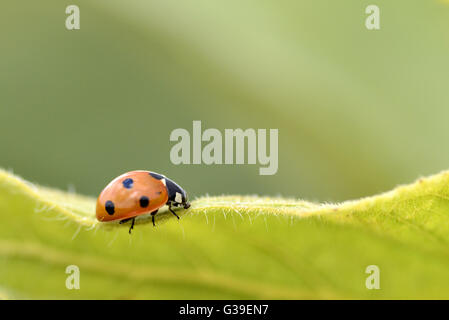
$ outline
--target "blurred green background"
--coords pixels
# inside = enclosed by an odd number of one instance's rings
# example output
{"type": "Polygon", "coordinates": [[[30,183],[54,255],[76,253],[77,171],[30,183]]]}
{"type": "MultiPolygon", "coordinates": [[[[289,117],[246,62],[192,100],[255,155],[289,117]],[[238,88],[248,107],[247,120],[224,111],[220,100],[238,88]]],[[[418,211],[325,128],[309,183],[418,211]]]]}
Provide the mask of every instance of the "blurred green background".
{"type": "Polygon", "coordinates": [[[151,1],[147,0],[45,1],[6,0],[0,5],[0,165],[32,181],[64,189],[73,186],[78,192],[95,196],[114,177],[128,170],[145,169],[165,173],[181,184],[193,197],[208,194],[251,194],[291,196],[320,201],[336,201],[374,194],[449,167],[448,129],[449,105],[449,1],[351,1],[151,1]],[[169,158],[171,130],[184,127],[191,132],[192,120],[201,120],[204,128],[279,128],[279,170],[275,176],[258,176],[258,165],[173,165],[169,158]],[[375,3],[381,8],[381,31],[368,31],[365,27],[365,7],[375,3]],[[81,12],[81,30],[68,32],[65,27],[65,7],[71,4],[79,5],[81,12]]]}

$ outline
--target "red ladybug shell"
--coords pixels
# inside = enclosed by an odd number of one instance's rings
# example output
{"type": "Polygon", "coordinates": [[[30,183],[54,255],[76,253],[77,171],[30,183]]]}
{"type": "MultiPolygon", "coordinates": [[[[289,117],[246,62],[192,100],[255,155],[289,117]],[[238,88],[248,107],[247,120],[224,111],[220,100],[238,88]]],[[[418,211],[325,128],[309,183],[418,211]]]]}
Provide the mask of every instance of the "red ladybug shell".
{"type": "Polygon", "coordinates": [[[131,171],[116,178],[108,184],[98,197],[96,208],[96,216],[99,221],[106,221],[121,220],[134,217],[143,214],[155,211],[166,204],[168,200],[168,195],[167,188],[165,184],[165,179],[157,179],[153,177],[149,171],[131,171]]]}

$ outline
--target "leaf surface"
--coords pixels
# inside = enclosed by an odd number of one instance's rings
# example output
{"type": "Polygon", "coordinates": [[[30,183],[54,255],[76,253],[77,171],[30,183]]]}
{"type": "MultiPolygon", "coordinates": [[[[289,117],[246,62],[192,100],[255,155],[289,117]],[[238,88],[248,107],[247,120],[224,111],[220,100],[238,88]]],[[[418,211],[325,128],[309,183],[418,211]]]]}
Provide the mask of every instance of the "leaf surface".
{"type": "Polygon", "coordinates": [[[449,172],[444,172],[374,197],[337,204],[318,204],[292,199],[246,196],[203,197],[193,201],[191,209],[179,211],[180,221],[167,212],[158,213],[155,228],[148,218],[139,219],[131,236],[127,224],[97,222],[95,218],[95,199],[32,184],[6,171],[0,171],[0,214],[3,222],[0,226],[0,297],[5,298],[17,298],[188,299],[229,299],[372,298],[449,298],[449,238],[449,172]],[[381,290],[368,290],[365,286],[368,265],[379,265],[381,290]],[[80,267],[80,290],[68,290],[65,285],[68,275],[64,272],[69,264],[80,267]]]}

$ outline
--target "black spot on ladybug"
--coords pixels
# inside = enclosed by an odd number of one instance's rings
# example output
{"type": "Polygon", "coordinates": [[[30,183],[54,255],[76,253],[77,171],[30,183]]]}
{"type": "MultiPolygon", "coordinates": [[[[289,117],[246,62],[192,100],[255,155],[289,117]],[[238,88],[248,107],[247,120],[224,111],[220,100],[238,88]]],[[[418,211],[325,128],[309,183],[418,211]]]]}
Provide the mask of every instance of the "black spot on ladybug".
{"type": "Polygon", "coordinates": [[[133,186],[133,179],[129,178],[125,179],[123,182],[123,186],[128,189],[131,189],[133,186]]]}
{"type": "Polygon", "coordinates": [[[145,196],[142,196],[139,201],[140,202],[140,206],[143,208],[146,208],[149,204],[149,198],[145,196]]]}
{"type": "Polygon", "coordinates": [[[152,172],[148,173],[154,178],[158,180],[164,179],[165,178],[164,176],[157,173],[152,172]]]}
{"type": "Polygon", "coordinates": [[[160,191],[158,191],[157,194],[160,195],[163,193],[160,191]]]}
{"type": "Polygon", "coordinates": [[[115,207],[113,202],[109,200],[105,202],[105,208],[107,212],[109,215],[113,215],[115,211],[115,207]]]}

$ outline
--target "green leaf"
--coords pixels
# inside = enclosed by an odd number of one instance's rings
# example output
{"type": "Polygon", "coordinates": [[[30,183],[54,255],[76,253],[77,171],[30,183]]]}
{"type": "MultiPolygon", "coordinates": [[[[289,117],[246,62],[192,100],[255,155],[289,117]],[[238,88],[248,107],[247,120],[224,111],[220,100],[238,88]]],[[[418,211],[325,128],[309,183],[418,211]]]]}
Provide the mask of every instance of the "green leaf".
{"type": "Polygon", "coordinates": [[[248,196],[203,197],[193,201],[191,209],[178,211],[181,217],[179,221],[166,211],[157,215],[157,226],[153,227],[148,219],[140,219],[130,236],[126,224],[96,222],[95,216],[95,199],[34,185],[6,171],[0,171],[0,298],[62,298],[181,299],[266,298],[270,299],[329,298],[447,298],[449,294],[449,218],[449,173],[445,172],[374,197],[337,204],[318,204],[291,199],[248,196]],[[377,265],[380,269],[380,290],[368,290],[365,286],[367,265],[377,265]],[[70,264],[80,268],[80,290],[68,290],[65,285],[68,275],[65,271],[70,264]]]}

